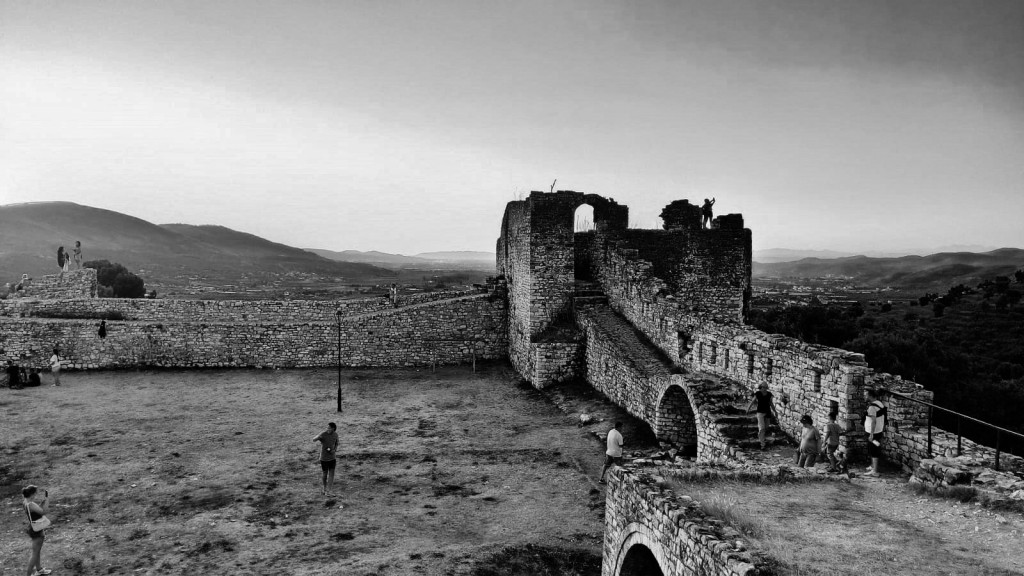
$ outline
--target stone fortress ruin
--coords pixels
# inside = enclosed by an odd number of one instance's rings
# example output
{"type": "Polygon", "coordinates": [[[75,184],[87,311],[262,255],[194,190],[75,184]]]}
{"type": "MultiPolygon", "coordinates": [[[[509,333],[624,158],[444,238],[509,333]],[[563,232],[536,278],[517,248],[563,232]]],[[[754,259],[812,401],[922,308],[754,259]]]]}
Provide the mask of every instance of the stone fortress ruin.
{"type": "MultiPolygon", "coordinates": [[[[662,210],[663,230],[630,229],[628,207],[598,195],[562,191],[533,193],[506,206],[496,247],[496,277],[471,291],[423,294],[406,299],[398,309],[379,299],[340,301],[274,301],[130,300],[96,298],[96,271],[85,269],[39,279],[19,298],[0,300],[0,358],[42,367],[55,345],[61,349],[68,368],[84,370],[138,367],[213,368],[395,367],[469,363],[481,359],[506,359],[537,389],[580,378],[650,427],[658,439],[700,463],[733,463],[741,472],[710,466],[708,475],[779,474],[778,467],[765,466],[749,448],[750,418],[739,408],[762,382],[774,393],[782,432],[797,437],[803,413],[822,423],[832,411],[849,430],[859,430],[865,409],[864,389],[877,386],[901,393],[888,398],[890,420],[883,448],[887,458],[911,471],[935,465],[930,456],[958,446],[956,435],[932,429],[929,448],[926,407],[907,398],[930,401],[932,394],[917,384],[871,370],[861,355],[761,332],[743,324],[750,296],[752,235],[739,214],[720,215],[703,229],[700,207],[680,199],[662,210]],[[574,232],[574,214],[584,204],[593,207],[593,231],[574,232]],[[100,320],[107,320],[107,336],[100,339],[95,331],[100,320]]],[[[637,463],[613,470],[607,492],[603,574],[757,574],[757,559],[708,530],[703,516],[671,491],[653,485],[646,470],[656,463],[637,463]]],[[[994,450],[963,440],[964,451],[991,462],[994,450]]],[[[863,435],[851,434],[843,439],[850,454],[863,454],[863,435]]],[[[659,474],[672,470],[673,462],[658,462],[659,474]]]]}

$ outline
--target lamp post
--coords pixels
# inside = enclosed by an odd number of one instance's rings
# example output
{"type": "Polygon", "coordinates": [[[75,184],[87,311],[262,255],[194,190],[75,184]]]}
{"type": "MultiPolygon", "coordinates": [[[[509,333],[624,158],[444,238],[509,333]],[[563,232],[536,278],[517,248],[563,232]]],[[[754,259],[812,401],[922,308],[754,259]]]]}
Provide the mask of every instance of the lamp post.
{"type": "Polygon", "coordinates": [[[338,377],[337,382],[337,412],[342,413],[342,399],[341,376],[341,319],[342,313],[340,309],[336,313],[337,335],[337,373],[338,377]]]}

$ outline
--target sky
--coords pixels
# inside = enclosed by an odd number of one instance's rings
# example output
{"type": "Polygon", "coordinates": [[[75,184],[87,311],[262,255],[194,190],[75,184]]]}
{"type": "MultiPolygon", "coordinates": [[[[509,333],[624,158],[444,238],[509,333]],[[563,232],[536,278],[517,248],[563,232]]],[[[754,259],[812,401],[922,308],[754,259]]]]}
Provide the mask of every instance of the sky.
{"type": "Polygon", "coordinates": [[[631,227],[659,228],[661,208],[674,200],[716,198],[715,214],[742,213],[756,249],[783,248],[861,252],[965,245],[1024,248],[1024,2],[1017,0],[714,0],[630,1],[578,0],[96,1],[0,0],[0,204],[62,200],[121,212],[156,223],[217,224],[297,247],[413,254],[438,250],[494,250],[505,205],[536,190],[572,190],[610,197],[630,208],[631,227]]]}

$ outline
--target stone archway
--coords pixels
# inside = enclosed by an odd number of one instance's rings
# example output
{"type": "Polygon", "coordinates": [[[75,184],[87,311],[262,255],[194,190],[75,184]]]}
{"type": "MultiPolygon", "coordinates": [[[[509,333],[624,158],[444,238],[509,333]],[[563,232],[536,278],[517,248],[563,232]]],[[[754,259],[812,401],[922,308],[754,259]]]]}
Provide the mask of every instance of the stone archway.
{"type": "Polygon", "coordinates": [[[692,452],[696,454],[698,442],[696,416],[686,391],[681,384],[671,384],[662,391],[656,407],[654,426],[654,432],[659,440],[673,443],[683,447],[686,452],[692,452]]]}
{"type": "Polygon", "coordinates": [[[665,576],[656,558],[651,550],[642,544],[635,544],[627,551],[619,572],[619,576],[665,576]]]}
{"type": "Polygon", "coordinates": [[[668,560],[666,552],[660,543],[659,538],[648,526],[634,522],[624,527],[623,531],[625,535],[622,539],[611,566],[611,576],[664,576],[668,560]]]}

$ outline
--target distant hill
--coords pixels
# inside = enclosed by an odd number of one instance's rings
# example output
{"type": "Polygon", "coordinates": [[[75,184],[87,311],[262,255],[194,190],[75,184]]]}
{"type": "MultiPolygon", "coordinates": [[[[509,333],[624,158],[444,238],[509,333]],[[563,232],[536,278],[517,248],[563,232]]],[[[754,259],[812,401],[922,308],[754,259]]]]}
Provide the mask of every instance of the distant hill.
{"type": "Polygon", "coordinates": [[[350,262],[371,263],[381,265],[401,266],[408,265],[425,265],[431,263],[431,261],[423,258],[392,254],[376,251],[368,251],[364,252],[355,250],[334,251],[323,249],[307,249],[308,251],[332,260],[346,262],[350,262]]]}
{"type": "Polygon", "coordinates": [[[765,263],[755,263],[753,267],[753,277],[812,278],[828,276],[850,276],[856,283],[874,286],[928,287],[946,287],[961,284],[973,285],[996,276],[1008,276],[1024,266],[1024,250],[1013,248],[1003,248],[983,253],[960,252],[935,254],[927,256],[907,256],[896,258],[875,258],[860,256],[833,259],[807,258],[793,262],[765,263]]]}
{"type": "Polygon", "coordinates": [[[495,263],[495,257],[494,253],[467,251],[432,252],[409,256],[373,251],[363,252],[354,250],[336,251],[321,249],[307,249],[308,251],[333,260],[348,262],[358,262],[369,263],[378,266],[400,269],[414,268],[419,269],[460,269],[493,270],[495,263]]]}
{"type": "Polygon", "coordinates": [[[847,252],[827,250],[815,250],[776,248],[760,250],[755,250],[752,257],[755,262],[768,264],[773,263],[798,261],[807,258],[832,259],[859,256],[865,256],[875,258],[896,258],[906,256],[922,256],[933,254],[952,252],[965,252],[980,253],[989,252],[997,249],[997,247],[973,245],[951,245],[930,250],[922,249],[907,249],[883,251],[847,252]]]}
{"type": "Polygon", "coordinates": [[[445,252],[429,252],[417,254],[416,257],[430,260],[441,261],[478,261],[487,262],[493,264],[496,260],[495,253],[474,251],[449,251],[445,252]]]}
{"type": "Polygon", "coordinates": [[[336,262],[306,251],[269,241],[253,235],[218,226],[197,226],[181,224],[158,225],[121,213],[65,202],[41,202],[0,206],[0,279],[17,278],[23,273],[36,276],[57,273],[56,254],[59,245],[70,251],[76,239],[82,241],[84,261],[103,259],[121,263],[144,278],[168,281],[189,274],[202,274],[217,277],[237,277],[246,272],[305,272],[336,276],[354,280],[394,276],[392,271],[367,264],[336,262]]]}

